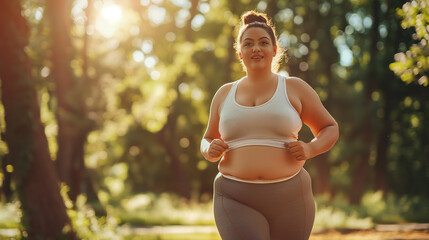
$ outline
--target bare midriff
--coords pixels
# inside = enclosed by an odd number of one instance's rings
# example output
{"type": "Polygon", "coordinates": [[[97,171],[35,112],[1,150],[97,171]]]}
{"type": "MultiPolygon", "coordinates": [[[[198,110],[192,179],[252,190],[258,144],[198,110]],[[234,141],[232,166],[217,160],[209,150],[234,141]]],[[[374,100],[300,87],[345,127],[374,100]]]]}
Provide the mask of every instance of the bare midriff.
{"type": "Polygon", "coordinates": [[[271,180],[289,177],[293,175],[302,168],[306,161],[299,161],[286,149],[267,146],[245,146],[228,151],[221,160],[218,167],[220,172],[223,174],[233,176],[237,178],[248,180],[271,180]]]}

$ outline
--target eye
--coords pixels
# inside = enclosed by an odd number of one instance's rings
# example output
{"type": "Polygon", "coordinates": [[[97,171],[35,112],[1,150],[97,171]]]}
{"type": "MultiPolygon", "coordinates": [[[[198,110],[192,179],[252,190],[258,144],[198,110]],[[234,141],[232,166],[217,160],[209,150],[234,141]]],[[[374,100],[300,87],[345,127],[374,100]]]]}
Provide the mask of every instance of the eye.
{"type": "Polygon", "coordinates": [[[246,47],[251,46],[251,42],[245,42],[244,45],[246,47]]]}
{"type": "Polygon", "coordinates": [[[262,45],[265,45],[270,44],[266,41],[261,42],[262,45]]]}

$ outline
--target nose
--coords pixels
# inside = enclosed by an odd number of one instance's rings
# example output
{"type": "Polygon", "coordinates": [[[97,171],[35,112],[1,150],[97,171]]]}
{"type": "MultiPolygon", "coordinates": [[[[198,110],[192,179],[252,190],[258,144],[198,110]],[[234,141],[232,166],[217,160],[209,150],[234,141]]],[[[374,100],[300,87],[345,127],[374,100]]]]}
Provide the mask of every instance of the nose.
{"type": "Polygon", "coordinates": [[[252,50],[252,52],[259,52],[260,51],[260,47],[256,45],[255,45],[252,50]]]}

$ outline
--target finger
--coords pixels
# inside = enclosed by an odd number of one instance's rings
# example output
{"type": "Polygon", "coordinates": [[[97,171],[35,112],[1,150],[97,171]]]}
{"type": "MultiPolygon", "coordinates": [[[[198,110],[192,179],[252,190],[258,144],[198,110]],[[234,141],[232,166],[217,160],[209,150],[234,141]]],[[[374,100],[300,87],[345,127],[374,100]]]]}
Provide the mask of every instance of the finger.
{"type": "Polygon", "coordinates": [[[291,156],[294,156],[296,159],[298,156],[302,156],[302,153],[300,152],[295,152],[291,154],[293,155],[291,156]]]}
{"type": "Polygon", "coordinates": [[[214,149],[222,152],[225,151],[226,148],[221,145],[215,144],[213,144],[212,147],[214,149]]]}
{"type": "Polygon", "coordinates": [[[284,145],[289,148],[291,148],[296,144],[294,144],[291,142],[286,142],[284,145]]]}
{"type": "Polygon", "coordinates": [[[290,148],[289,151],[292,153],[297,153],[302,152],[302,149],[298,147],[292,147],[294,148],[290,148]]]}
{"type": "Polygon", "coordinates": [[[228,148],[228,145],[223,141],[219,139],[215,139],[214,141],[213,139],[213,143],[214,143],[220,146],[225,149],[228,148]]]}
{"type": "Polygon", "coordinates": [[[219,145],[225,149],[227,149],[229,147],[226,143],[222,141],[222,142],[219,143],[219,145]]]}
{"type": "Polygon", "coordinates": [[[216,150],[212,149],[214,150],[209,151],[209,155],[213,157],[217,157],[221,155],[223,153],[220,151],[216,150]]]}
{"type": "Polygon", "coordinates": [[[291,142],[286,142],[287,145],[292,147],[293,146],[299,145],[300,143],[300,141],[295,141],[291,142]]]}
{"type": "Polygon", "coordinates": [[[292,144],[288,144],[287,149],[288,147],[289,151],[299,151],[301,149],[300,145],[295,143],[290,143],[292,144]]]}

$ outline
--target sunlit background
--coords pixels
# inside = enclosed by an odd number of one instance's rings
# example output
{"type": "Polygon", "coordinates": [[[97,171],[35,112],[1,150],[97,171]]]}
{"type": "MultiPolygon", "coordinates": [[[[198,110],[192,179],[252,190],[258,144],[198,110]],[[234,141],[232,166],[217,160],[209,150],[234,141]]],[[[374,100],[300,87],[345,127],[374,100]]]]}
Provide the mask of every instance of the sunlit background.
{"type": "MultiPolygon", "coordinates": [[[[228,0],[70,0],[69,20],[70,56],[66,56],[74,84],[66,97],[75,111],[69,111],[68,120],[76,131],[84,135],[84,167],[81,193],[74,204],[76,213],[72,220],[77,224],[79,232],[89,238],[96,236],[116,236],[117,226],[188,225],[213,226],[212,203],[212,181],[217,172],[217,164],[206,161],[199,152],[199,144],[207,123],[211,99],[220,86],[240,78],[244,73],[233,47],[241,13],[253,9],[266,12],[273,18],[281,46],[285,48],[288,58],[281,63],[279,74],[300,77],[311,85],[339,124],[342,137],[329,153],[307,162],[306,167],[312,177],[318,210],[314,229],[352,228],[369,229],[385,223],[429,222],[429,192],[425,184],[429,179],[429,126],[427,74],[429,66],[428,1],[393,2],[385,0],[364,1],[360,0],[290,1],[228,0]]],[[[37,83],[42,118],[52,160],[57,161],[58,145],[58,126],[55,67],[51,59],[52,38],[48,2],[35,0],[21,1],[24,16],[30,28],[29,44],[25,50],[31,60],[31,75],[37,83]]],[[[8,203],[3,196],[0,206],[0,228],[18,228],[20,216],[18,200],[8,203]]],[[[12,163],[5,163],[0,178],[4,190],[6,175],[15,171],[12,163]]],[[[299,138],[307,141],[313,136],[305,126],[299,138]]],[[[0,142],[0,158],[8,153],[3,137],[0,142]]],[[[5,123],[1,117],[0,124],[4,133],[5,123]]],[[[215,233],[209,239],[219,239],[215,233]]],[[[2,107],[0,116],[5,115],[2,107]]]]}

